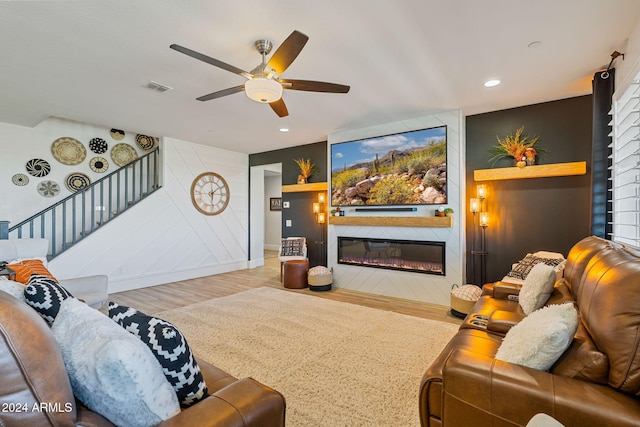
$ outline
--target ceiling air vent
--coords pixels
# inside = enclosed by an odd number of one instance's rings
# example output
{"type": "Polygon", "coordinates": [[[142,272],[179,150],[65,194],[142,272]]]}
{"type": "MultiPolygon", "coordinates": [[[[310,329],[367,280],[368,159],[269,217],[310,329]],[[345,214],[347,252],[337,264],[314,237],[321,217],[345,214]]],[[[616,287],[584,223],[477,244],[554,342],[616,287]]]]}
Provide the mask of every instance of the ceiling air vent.
{"type": "Polygon", "coordinates": [[[169,86],[163,85],[154,81],[149,81],[146,85],[146,87],[155,91],[162,93],[163,93],[173,89],[169,86]]]}

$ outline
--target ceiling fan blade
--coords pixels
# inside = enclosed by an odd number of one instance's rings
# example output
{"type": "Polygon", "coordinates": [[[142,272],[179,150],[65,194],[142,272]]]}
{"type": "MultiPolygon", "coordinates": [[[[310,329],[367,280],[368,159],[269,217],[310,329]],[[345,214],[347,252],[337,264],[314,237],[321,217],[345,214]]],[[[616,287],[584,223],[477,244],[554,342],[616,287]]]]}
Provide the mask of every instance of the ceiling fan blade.
{"type": "Polygon", "coordinates": [[[268,66],[274,70],[277,75],[281,75],[291,64],[299,54],[305,45],[309,38],[304,34],[296,30],[292,32],[278,48],[267,63],[268,66]]]}
{"type": "Polygon", "coordinates": [[[206,101],[222,97],[236,93],[244,91],[244,85],[240,85],[238,86],[229,88],[198,97],[197,100],[202,101],[206,101]]]}
{"type": "Polygon", "coordinates": [[[278,100],[270,103],[269,104],[275,113],[280,117],[284,117],[288,116],[288,111],[286,106],[282,98],[278,100]]]}
{"type": "Polygon", "coordinates": [[[332,83],[315,81],[290,79],[286,80],[281,78],[280,82],[282,83],[284,89],[319,92],[338,93],[348,93],[350,89],[350,86],[332,83]]]}
{"type": "Polygon", "coordinates": [[[171,44],[170,47],[172,49],[209,64],[242,76],[248,78],[252,75],[248,72],[243,70],[208,56],[176,44],[171,44]]]}

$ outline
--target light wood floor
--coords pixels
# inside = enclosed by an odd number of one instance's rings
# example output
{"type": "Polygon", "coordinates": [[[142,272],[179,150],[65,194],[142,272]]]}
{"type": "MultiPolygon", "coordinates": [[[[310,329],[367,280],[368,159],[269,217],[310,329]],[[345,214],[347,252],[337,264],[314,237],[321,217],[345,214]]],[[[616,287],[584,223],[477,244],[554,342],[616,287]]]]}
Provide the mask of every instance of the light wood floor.
{"type": "Polygon", "coordinates": [[[258,268],[242,270],[221,274],[128,291],[110,294],[109,299],[119,304],[133,307],[147,314],[152,315],[165,310],[181,307],[214,298],[222,297],[243,291],[264,286],[345,302],[381,309],[424,318],[460,324],[460,320],[452,316],[449,312],[449,307],[403,299],[376,295],[344,289],[336,288],[326,292],[316,292],[305,289],[297,290],[285,289],[279,279],[280,268],[276,252],[266,251],[265,256],[265,265],[258,268]]]}

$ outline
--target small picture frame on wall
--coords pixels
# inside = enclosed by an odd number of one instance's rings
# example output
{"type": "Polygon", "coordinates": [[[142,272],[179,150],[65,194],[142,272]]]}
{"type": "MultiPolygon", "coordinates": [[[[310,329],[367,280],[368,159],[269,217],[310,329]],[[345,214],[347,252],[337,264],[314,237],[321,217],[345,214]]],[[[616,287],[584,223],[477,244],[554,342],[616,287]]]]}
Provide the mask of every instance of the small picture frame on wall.
{"type": "Polygon", "coordinates": [[[273,211],[278,211],[282,210],[282,199],[278,197],[279,198],[270,198],[270,210],[273,211]]]}

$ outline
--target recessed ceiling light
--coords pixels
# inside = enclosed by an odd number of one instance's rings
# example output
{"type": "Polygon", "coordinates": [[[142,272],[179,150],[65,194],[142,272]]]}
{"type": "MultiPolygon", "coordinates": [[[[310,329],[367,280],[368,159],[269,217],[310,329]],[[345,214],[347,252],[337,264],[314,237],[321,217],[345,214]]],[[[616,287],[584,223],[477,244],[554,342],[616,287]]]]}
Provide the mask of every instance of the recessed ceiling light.
{"type": "Polygon", "coordinates": [[[287,128],[280,128],[279,131],[285,133],[285,132],[289,132],[289,129],[287,128]]]}
{"type": "Polygon", "coordinates": [[[493,87],[498,85],[502,82],[500,80],[494,79],[495,80],[490,80],[485,82],[484,85],[486,87],[493,87]]]}
{"type": "Polygon", "coordinates": [[[534,41],[528,44],[529,49],[530,48],[535,48],[540,46],[541,45],[541,41],[534,41]]]}

